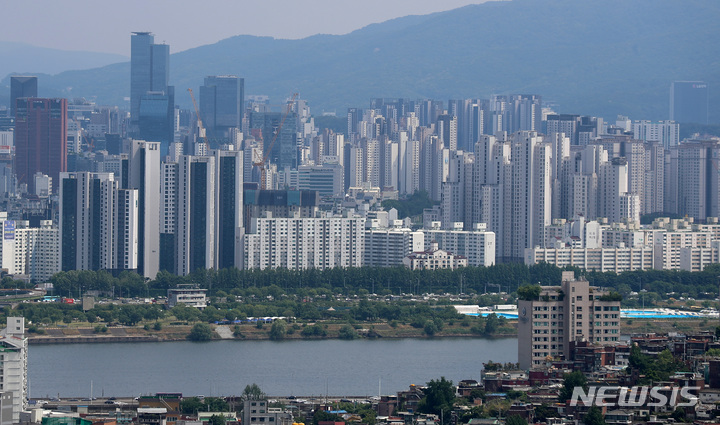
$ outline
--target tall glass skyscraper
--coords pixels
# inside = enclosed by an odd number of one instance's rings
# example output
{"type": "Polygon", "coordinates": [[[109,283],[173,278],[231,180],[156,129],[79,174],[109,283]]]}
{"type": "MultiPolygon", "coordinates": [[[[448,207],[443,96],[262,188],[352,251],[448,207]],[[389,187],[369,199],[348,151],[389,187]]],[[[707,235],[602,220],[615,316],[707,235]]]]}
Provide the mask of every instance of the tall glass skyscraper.
{"type": "MultiPolygon", "coordinates": [[[[35,190],[33,177],[38,171],[51,177],[54,185],[58,185],[60,172],[66,172],[67,162],[67,99],[19,98],[17,104],[15,127],[15,144],[16,148],[15,167],[17,178],[19,184],[26,183],[31,192],[35,190]]],[[[53,191],[57,192],[56,186],[53,191]]]]}
{"type": "Polygon", "coordinates": [[[670,120],[680,123],[687,123],[708,124],[708,103],[709,99],[708,90],[708,83],[701,81],[676,81],[672,83],[670,93],[670,120]]]}
{"type": "Polygon", "coordinates": [[[161,143],[163,156],[167,151],[167,147],[173,140],[174,124],[174,92],[173,87],[168,86],[169,78],[169,46],[165,44],[154,44],[154,36],[148,32],[133,32],[131,39],[131,133],[140,138],[161,143]]]}
{"type": "Polygon", "coordinates": [[[204,124],[209,133],[208,137],[215,139],[229,137],[228,129],[241,127],[244,105],[244,79],[231,75],[229,76],[209,76],[205,78],[204,85],[200,87],[200,113],[204,124]]]}
{"type": "Polygon", "coordinates": [[[36,76],[11,76],[11,117],[15,117],[16,101],[19,98],[34,98],[38,97],[38,80],[36,76]]]}

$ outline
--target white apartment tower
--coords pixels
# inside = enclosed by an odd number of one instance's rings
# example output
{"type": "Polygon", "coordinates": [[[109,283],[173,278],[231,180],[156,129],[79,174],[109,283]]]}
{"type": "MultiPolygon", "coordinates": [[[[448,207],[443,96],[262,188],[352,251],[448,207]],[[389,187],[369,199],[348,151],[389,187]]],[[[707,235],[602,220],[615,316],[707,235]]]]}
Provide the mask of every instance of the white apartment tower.
{"type": "Polygon", "coordinates": [[[509,233],[506,233],[506,221],[511,219],[509,215],[512,199],[506,195],[506,190],[511,190],[512,173],[511,146],[506,140],[497,140],[495,136],[485,136],[476,144],[475,169],[473,173],[475,183],[473,187],[473,223],[486,223],[489,230],[496,234],[496,256],[501,257],[505,256],[509,246],[509,233]]]}
{"type": "Polygon", "coordinates": [[[0,392],[12,392],[12,423],[20,423],[20,413],[27,408],[28,388],[27,372],[28,344],[28,340],[24,333],[24,317],[8,317],[6,328],[0,331],[0,345],[2,345],[2,350],[0,353],[0,377],[3,379],[0,383],[0,392]]]}
{"type": "Polygon", "coordinates": [[[331,216],[308,218],[293,217],[289,218],[273,218],[269,212],[263,217],[252,217],[249,231],[245,236],[245,267],[250,269],[285,268],[292,270],[299,270],[311,268],[324,269],[339,267],[361,267],[364,250],[364,217],[337,217],[331,216]]]}
{"type": "Polygon", "coordinates": [[[718,172],[720,155],[720,140],[689,140],[671,149],[666,163],[667,167],[666,203],[667,211],[692,217],[698,220],[704,220],[709,217],[720,217],[720,172],[718,172]]]}
{"type": "Polygon", "coordinates": [[[442,198],[441,202],[443,214],[443,223],[449,226],[452,222],[464,222],[468,229],[472,221],[472,213],[473,155],[460,151],[451,151],[449,152],[450,158],[449,165],[449,173],[447,181],[442,184],[442,198]]]}
{"type": "Polygon", "coordinates": [[[633,121],[632,126],[633,135],[635,139],[646,141],[653,141],[660,142],[662,146],[666,149],[676,146],[680,143],[680,125],[672,121],[661,121],[656,123],[646,120],[641,120],[639,121],[633,121]]]}
{"type": "Polygon", "coordinates": [[[129,188],[138,190],[138,224],[139,228],[138,241],[138,272],[145,277],[154,279],[159,271],[160,241],[160,222],[162,199],[162,188],[160,179],[161,171],[160,143],[133,139],[129,159],[129,188]]]}
{"type": "Polygon", "coordinates": [[[568,171],[570,163],[570,138],[563,133],[555,133],[546,137],[552,146],[551,178],[552,192],[552,218],[559,218],[568,216],[572,198],[569,197],[568,186],[568,171]]]}
{"type": "Polygon", "coordinates": [[[468,265],[478,267],[488,267],[495,264],[495,234],[487,229],[485,223],[474,223],[471,230],[463,230],[463,223],[455,223],[450,229],[441,229],[439,224],[430,229],[423,229],[425,246],[430,246],[432,242],[437,242],[440,249],[465,257],[468,261],[468,265]]]}
{"type": "Polygon", "coordinates": [[[542,137],[533,131],[520,131],[511,136],[511,180],[504,182],[504,198],[510,200],[510,208],[504,211],[504,233],[505,241],[503,257],[522,259],[524,255],[524,248],[542,244],[544,235],[544,228],[551,223],[551,203],[552,199],[550,182],[552,150],[550,144],[544,143],[542,137]]]}
{"type": "Polygon", "coordinates": [[[424,241],[423,232],[418,231],[414,231],[408,228],[370,228],[365,230],[364,235],[365,240],[364,245],[363,266],[376,267],[394,267],[402,265],[403,258],[413,252],[424,251],[424,241]]]}
{"type": "Polygon", "coordinates": [[[32,282],[45,282],[54,274],[60,271],[59,254],[60,241],[58,228],[54,227],[51,220],[40,220],[40,228],[31,228],[28,221],[21,221],[7,220],[7,212],[0,212],[0,233],[2,233],[2,241],[0,245],[2,266],[10,275],[27,275],[32,282]]]}

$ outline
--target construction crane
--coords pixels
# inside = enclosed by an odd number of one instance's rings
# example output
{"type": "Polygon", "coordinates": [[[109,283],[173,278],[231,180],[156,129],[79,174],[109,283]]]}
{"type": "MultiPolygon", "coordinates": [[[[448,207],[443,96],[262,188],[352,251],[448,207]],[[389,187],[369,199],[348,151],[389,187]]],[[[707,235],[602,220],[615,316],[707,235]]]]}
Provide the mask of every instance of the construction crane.
{"type": "Polygon", "coordinates": [[[205,133],[205,128],[204,128],[197,104],[194,95],[193,90],[190,88],[186,89],[189,93],[193,104],[197,119],[198,129],[198,136],[202,141],[206,143],[207,141],[205,133]]]}
{"type": "Polygon", "coordinates": [[[252,164],[260,168],[260,188],[264,191],[266,188],[266,179],[265,166],[268,159],[272,151],[272,149],[281,132],[281,130],[286,119],[292,110],[293,105],[295,100],[299,94],[297,93],[293,93],[292,97],[287,103],[287,109],[283,116],[275,133],[272,139],[261,160],[252,164]]]}

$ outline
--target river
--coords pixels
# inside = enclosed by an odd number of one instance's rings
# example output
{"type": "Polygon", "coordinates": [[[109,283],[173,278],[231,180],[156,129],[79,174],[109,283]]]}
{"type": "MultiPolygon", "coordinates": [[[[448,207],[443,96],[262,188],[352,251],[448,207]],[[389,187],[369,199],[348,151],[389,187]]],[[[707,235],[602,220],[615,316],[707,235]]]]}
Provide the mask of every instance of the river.
{"type": "Polygon", "coordinates": [[[479,379],[483,361],[517,362],[517,339],[436,338],[432,339],[326,340],[240,341],[137,343],[114,343],[30,345],[28,355],[29,390],[31,398],[62,397],[86,397],[93,396],[134,396],[159,392],[180,392],[186,395],[224,396],[239,395],[247,384],[256,383],[269,395],[330,396],[355,396],[392,394],[413,384],[420,385],[443,376],[456,383],[462,379],[479,379]]]}

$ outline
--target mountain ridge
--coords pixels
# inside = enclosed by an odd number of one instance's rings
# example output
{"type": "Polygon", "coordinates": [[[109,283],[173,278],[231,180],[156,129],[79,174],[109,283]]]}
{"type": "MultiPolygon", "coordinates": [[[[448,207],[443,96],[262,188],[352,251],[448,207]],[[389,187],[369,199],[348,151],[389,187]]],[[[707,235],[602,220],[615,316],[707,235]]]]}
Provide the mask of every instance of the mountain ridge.
{"type": "MultiPolygon", "coordinates": [[[[720,99],[712,90],[720,85],[720,27],[713,18],[720,16],[720,2],[709,0],[609,0],[601,2],[579,2],[568,0],[518,0],[477,4],[427,15],[413,15],[367,26],[344,35],[320,34],[297,40],[239,35],[171,55],[171,84],[176,85],[176,102],[189,109],[191,100],[182,94],[187,87],[198,87],[207,75],[233,74],[245,78],[246,94],[268,94],[272,103],[279,103],[295,91],[316,111],[333,111],[342,116],[347,107],[368,107],[370,99],[378,97],[434,98],[438,99],[487,97],[493,94],[532,93],[557,106],[557,112],[588,114],[612,118],[619,113],[635,119],[668,119],[669,87],[673,80],[702,80],[711,84],[711,123],[720,121],[720,99]]],[[[123,99],[129,95],[129,62],[125,62],[88,70],[63,72],[40,81],[44,96],[90,97],[101,103],[128,105],[123,99]]]]}
{"type": "Polygon", "coordinates": [[[126,61],[130,59],[126,56],[117,54],[77,50],[66,50],[41,47],[19,42],[0,41],[0,56],[3,60],[0,64],[0,76],[4,77],[10,74],[40,74],[51,75],[73,69],[84,69],[93,68],[107,64],[126,61]]]}

